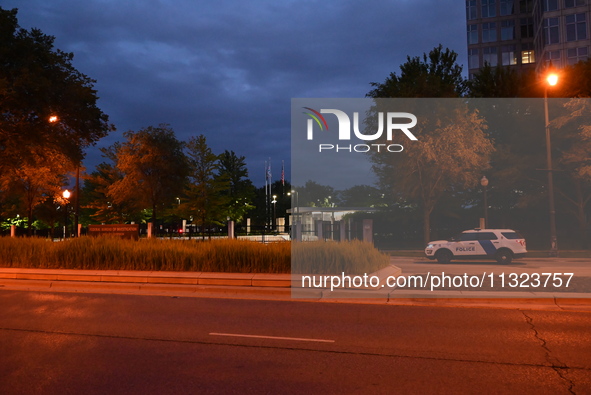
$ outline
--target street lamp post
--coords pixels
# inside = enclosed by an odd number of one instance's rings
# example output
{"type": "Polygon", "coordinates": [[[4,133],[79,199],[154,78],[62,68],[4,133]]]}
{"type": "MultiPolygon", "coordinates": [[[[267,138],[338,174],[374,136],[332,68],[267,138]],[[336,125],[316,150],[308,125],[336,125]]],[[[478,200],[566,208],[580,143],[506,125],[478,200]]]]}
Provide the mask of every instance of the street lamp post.
{"type": "Polygon", "coordinates": [[[68,207],[69,199],[71,195],[70,191],[66,189],[67,190],[64,190],[62,195],[64,199],[65,202],[64,207],[64,241],[67,237],[67,231],[68,211],[68,207]]]}
{"type": "Polygon", "coordinates": [[[487,188],[489,181],[486,177],[487,176],[483,176],[480,182],[482,187],[483,187],[484,207],[484,228],[488,228],[489,224],[488,219],[488,213],[487,192],[487,188]]]}
{"type": "Polygon", "coordinates": [[[549,74],[546,80],[547,84],[544,88],[544,104],[545,126],[546,150],[547,169],[548,177],[549,212],[550,220],[550,238],[551,246],[549,255],[552,257],[557,257],[558,255],[557,237],[556,226],[556,218],[554,198],[553,175],[550,132],[548,104],[548,86],[555,86],[558,81],[558,74],[549,74]]]}
{"type": "MultiPolygon", "coordinates": [[[[301,237],[301,223],[299,215],[299,192],[295,190],[290,190],[292,191],[287,194],[290,195],[295,194],[295,204],[296,210],[295,215],[295,231],[293,231],[292,232],[292,238],[296,240],[296,241],[300,241],[301,237]]],[[[292,214],[293,212],[293,204],[292,205],[292,214]]],[[[292,224],[292,230],[293,230],[293,226],[294,224],[292,224]]],[[[293,202],[293,198],[292,201],[293,202]]]]}
{"type": "MultiPolygon", "coordinates": [[[[73,228],[72,232],[74,237],[79,237],[79,223],[80,201],[80,168],[81,164],[78,162],[76,169],[75,189],[74,194],[74,221],[73,228]]],[[[48,117],[48,122],[52,124],[56,124],[61,121],[57,115],[53,114],[48,117]]],[[[68,199],[70,198],[71,194],[67,189],[64,193],[64,198],[65,198],[68,199]],[[66,191],[69,193],[67,198],[65,196],[66,191]]]]}
{"type": "Polygon", "coordinates": [[[271,203],[273,204],[273,214],[272,229],[275,230],[276,230],[276,211],[277,195],[273,195],[273,199],[271,203]]]}

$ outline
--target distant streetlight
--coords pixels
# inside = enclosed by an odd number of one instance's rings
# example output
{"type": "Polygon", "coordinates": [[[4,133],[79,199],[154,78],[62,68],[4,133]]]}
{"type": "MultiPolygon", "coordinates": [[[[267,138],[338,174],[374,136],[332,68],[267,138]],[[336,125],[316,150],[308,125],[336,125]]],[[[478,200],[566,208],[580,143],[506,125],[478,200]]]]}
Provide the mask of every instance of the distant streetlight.
{"type": "Polygon", "coordinates": [[[68,211],[68,205],[71,195],[70,191],[66,189],[66,190],[63,191],[62,195],[64,199],[65,202],[64,207],[64,239],[68,238],[67,237],[67,231],[68,211]]]}
{"type": "Polygon", "coordinates": [[[486,177],[484,175],[480,181],[481,186],[483,187],[484,195],[484,223],[486,229],[488,226],[488,213],[487,192],[487,187],[489,183],[489,181],[486,177]]]}
{"type": "Polygon", "coordinates": [[[59,117],[55,115],[51,115],[48,119],[49,122],[51,123],[55,123],[59,121],[59,117]]]}
{"type": "Polygon", "coordinates": [[[553,175],[550,133],[548,103],[548,86],[555,86],[558,82],[558,75],[554,73],[550,73],[546,79],[547,85],[544,86],[544,104],[545,126],[546,148],[547,163],[548,183],[549,206],[550,226],[550,236],[551,246],[549,255],[553,258],[558,256],[556,224],[556,218],[554,198],[553,175]]]}

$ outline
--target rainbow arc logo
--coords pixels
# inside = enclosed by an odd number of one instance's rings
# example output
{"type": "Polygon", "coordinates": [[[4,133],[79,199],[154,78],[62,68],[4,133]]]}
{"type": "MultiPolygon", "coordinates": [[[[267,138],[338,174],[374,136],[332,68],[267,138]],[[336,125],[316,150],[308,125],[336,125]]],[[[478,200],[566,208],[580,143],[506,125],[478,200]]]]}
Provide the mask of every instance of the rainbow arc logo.
{"type": "Polygon", "coordinates": [[[328,125],[325,119],[321,113],[311,108],[307,107],[302,107],[305,109],[311,111],[309,112],[302,112],[305,114],[311,117],[319,126],[321,131],[323,131],[325,127],[328,132],[328,125]]]}

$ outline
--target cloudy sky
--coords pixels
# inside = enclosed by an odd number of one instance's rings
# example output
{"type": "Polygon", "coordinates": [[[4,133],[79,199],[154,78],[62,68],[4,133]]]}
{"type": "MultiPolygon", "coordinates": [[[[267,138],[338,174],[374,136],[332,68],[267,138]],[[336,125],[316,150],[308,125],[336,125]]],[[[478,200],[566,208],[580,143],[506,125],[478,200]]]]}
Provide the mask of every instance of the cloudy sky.
{"type": "MultiPolygon", "coordinates": [[[[408,55],[415,56],[429,51],[440,43],[459,53],[459,64],[466,64],[464,1],[455,0],[189,0],[0,0],[0,6],[6,9],[18,8],[19,25],[24,28],[38,27],[45,33],[56,37],[56,47],[75,54],[74,64],[77,69],[96,80],[100,106],[118,129],[98,145],[107,146],[122,138],[123,132],[161,123],[169,123],[182,141],[194,135],[204,134],[215,153],[228,149],[246,157],[251,179],[258,187],[265,183],[264,162],[271,157],[273,180],[279,179],[282,159],[286,164],[286,174],[290,172],[290,107],[292,98],[362,98],[370,89],[369,82],[382,82],[390,72],[397,72],[408,55]]],[[[90,171],[101,159],[97,148],[89,148],[86,163],[90,171]]]]}

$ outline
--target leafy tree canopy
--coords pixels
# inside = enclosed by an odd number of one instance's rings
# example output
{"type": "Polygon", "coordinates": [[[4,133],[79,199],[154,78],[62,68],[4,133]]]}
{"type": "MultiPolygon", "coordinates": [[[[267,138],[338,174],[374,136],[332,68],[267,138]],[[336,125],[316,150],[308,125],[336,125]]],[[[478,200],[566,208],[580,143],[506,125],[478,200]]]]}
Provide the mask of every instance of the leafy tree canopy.
{"type": "Polygon", "coordinates": [[[26,30],[19,27],[17,19],[17,9],[5,10],[0,7],[0,168],[27,161],[32,162],[40,155],[49,156],[52,151],[58,151],[75,163],[80,162],[83,156],[83,148],[93,144],[114,128],[108,124],[108,117],[96,106],[97,96],[94,87],[95,81],[75,69],[72,63],[73,55],[54,48],[54,37],[43,34],[39,29],[26,30]],[[49,121],[52,116],[58,117],[49,121]]]}
{"type": "Polygon", "coordinates": [[[430,97],[460,97],[466,92],[466,83],[462,75],[462,67],[456,63],[458,53],[456,53],[440,45],[421,57],[413,57],[407,56],[407,62],[400,66],[400,75],[392,72],[383,83],[370,83],[373,88],[366,96],[375,98],[407,98],[430,97]]]}

